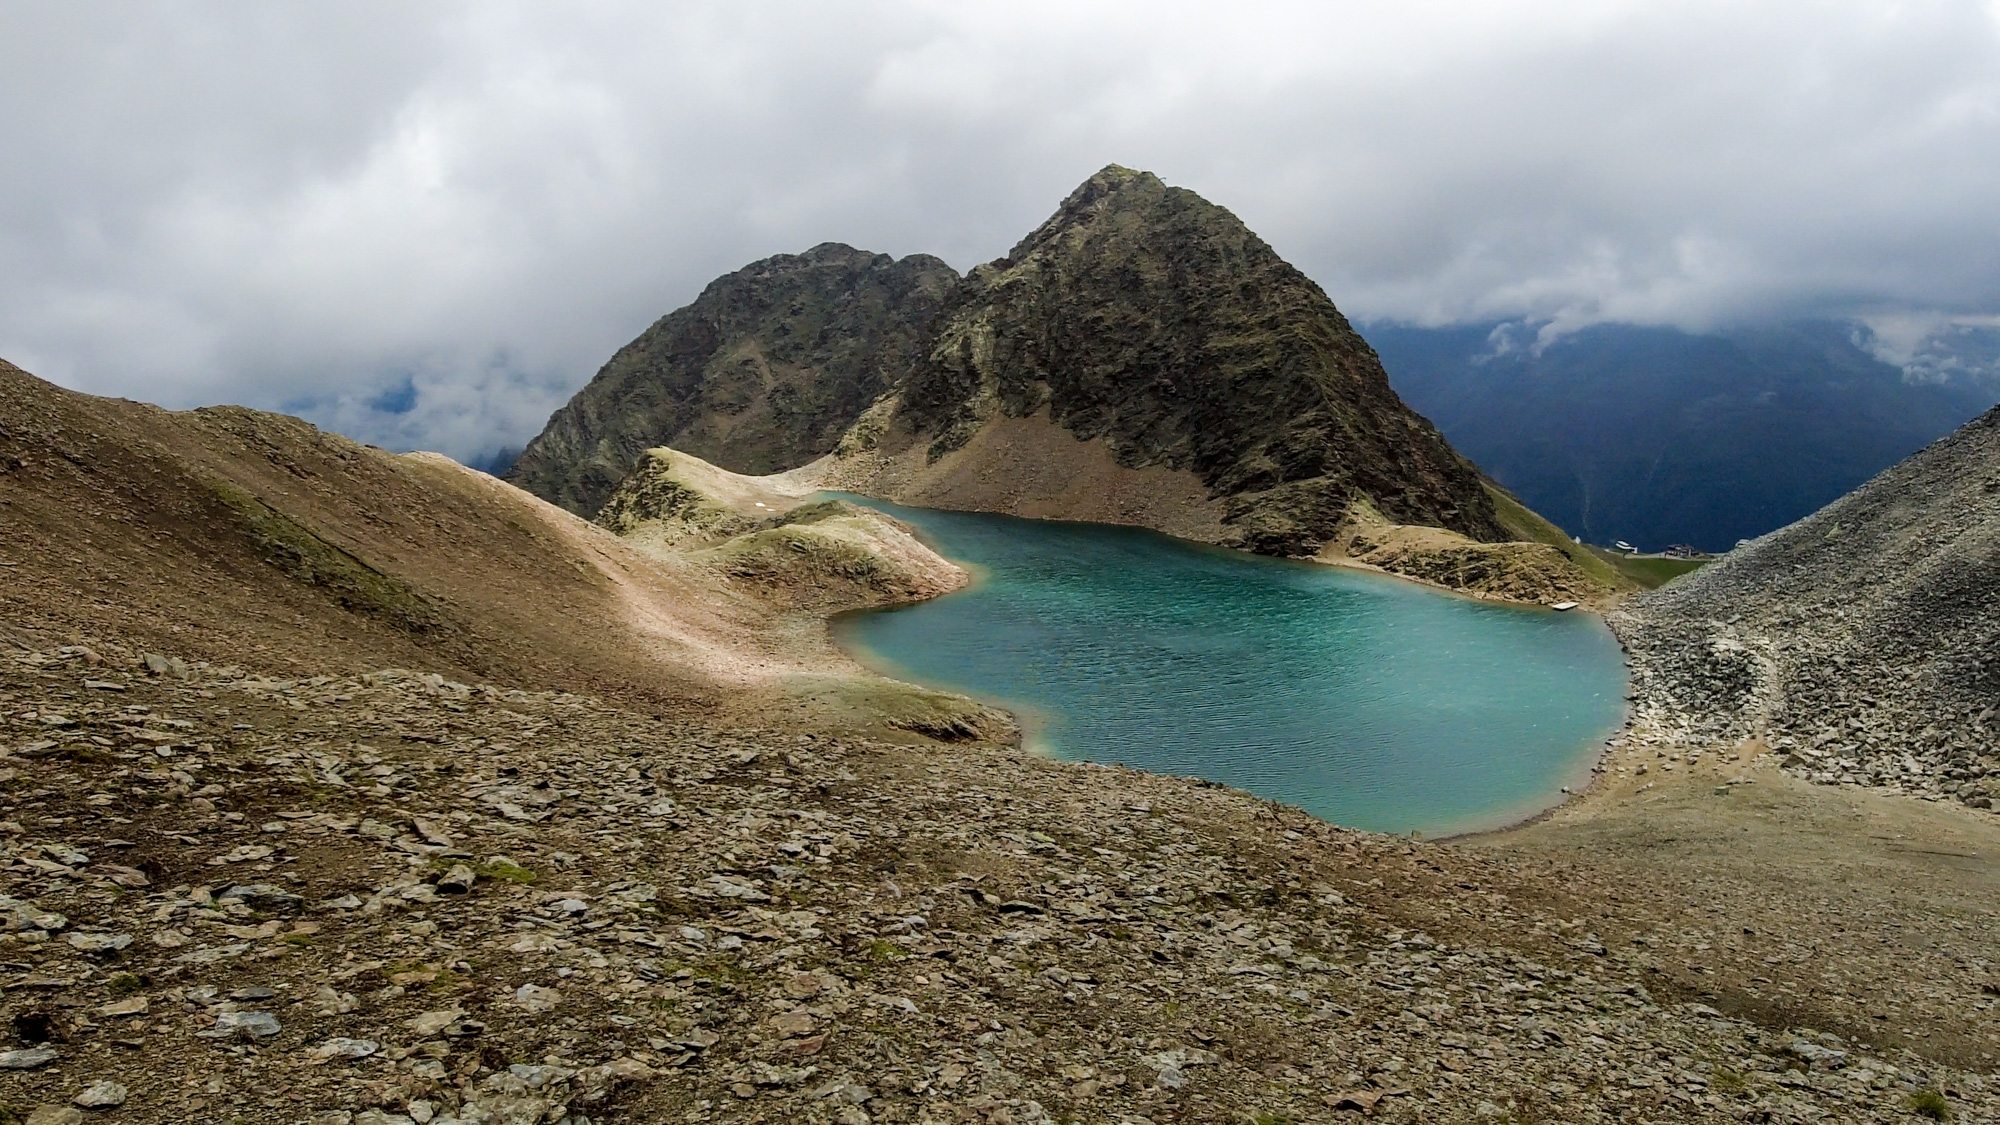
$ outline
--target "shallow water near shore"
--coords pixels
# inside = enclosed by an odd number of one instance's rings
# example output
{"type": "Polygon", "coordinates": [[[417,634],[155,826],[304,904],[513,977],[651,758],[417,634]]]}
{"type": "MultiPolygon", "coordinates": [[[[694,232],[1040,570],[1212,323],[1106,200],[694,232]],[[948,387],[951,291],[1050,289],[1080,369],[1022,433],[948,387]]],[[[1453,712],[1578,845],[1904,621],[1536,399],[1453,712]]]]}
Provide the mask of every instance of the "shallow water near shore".
{"type": "Polygon", "coordinates": [[[1062,758],[1119,763],[1164,774],[1197,776],[1295,805],[1333,823],[1379,831],[1441,835],[1492,828],[1525,818],[1559,801],[1563,785],[1581,784],[1601,744],[1621,722],[1626,675],[1617,643],[1599,617],[1480,602],[1379,575],[1323,565],[1260,558],[1131,528],[910,508],[847,496],[904,520],[946,556],[976,569],[972,588],[924,603],[845,616],[834,624],[835,641],[860,661],[892,677],[973,696],[1013,711],[1024,720],[1031,746],[1062,758]]]}

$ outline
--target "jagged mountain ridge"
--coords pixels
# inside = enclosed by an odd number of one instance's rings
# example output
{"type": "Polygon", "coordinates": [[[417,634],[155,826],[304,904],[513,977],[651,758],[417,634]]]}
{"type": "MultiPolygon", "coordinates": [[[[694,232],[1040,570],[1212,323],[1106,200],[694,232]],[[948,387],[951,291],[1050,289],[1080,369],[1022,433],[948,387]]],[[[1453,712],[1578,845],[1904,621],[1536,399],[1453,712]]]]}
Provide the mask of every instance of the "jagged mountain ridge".
{"type": "MultiPolygon", "coordinates": [[[[1147,173],[1111,166],[1090,178],[1004,259],[978,267],[962,281],[933,258],[890,259],[837,246],[768,260],[713,283],[694,304],[663,319],[620,353],[530,444],[508,479],[580,514],[590,514],[647,446],[670,445],[737,472],[768,473],[830,453],[920,449],[930,463],[969,447],[988,492],[963,505],[1029,514],[1012,483],[1045,468],[1009,449],[1049,449],[1047,441],[980,446],[974,438],[1012,420],[1040,419],[1106,451],[1118,470],[1161,470],[1184,478],[1182,509],[1210,509],[1191,522],[1220,525],[1208,538],[1272,554],[1310,555],[1334,540],[1358,502],[1395,522],[1441,527],[1484,543],[1506,540],[1479,472],[1395,396],[1374,353],[1321,291],[1226,210],[1147,173]],[[787,382],[768,376],[771,428],[731,422],[742,357],[795,356],[787,382]],[[819,332],[801,349],[776,309],[786,301],[819,332]],[[853,281],[852,292],[824,284],[837,277],[853,281]]],[[[1127,520],[1180,530],[1170,518],[1150,514],[1127,520]]],[[[1082,518],[1121,518],[1085,506],[1082,518]]]]}
{"type": "Polygon", "coordinates": [[[923,339],[959,275],[942,261],[922,254],[898,259],[828,242],[799,255],[776,255],[714,280],[693,303],[662,318],[615,355],[551,420],[511,467],[505,478],[579,515],[592,516],[648,448],[666,444],[739,472],[761,474],[794,467],[830,451],[841,435],[876,398],[899,384],[920,356],[923,339]]]}

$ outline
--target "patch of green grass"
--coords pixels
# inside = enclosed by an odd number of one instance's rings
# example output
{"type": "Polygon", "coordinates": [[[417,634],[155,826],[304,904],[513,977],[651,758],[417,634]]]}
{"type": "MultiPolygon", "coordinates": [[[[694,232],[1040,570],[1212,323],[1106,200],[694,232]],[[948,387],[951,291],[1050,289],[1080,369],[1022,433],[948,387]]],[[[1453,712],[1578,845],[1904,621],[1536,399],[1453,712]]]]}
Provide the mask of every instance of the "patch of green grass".
{"type": "Polygon", "coordinates": [[[316,807],[323,807],[332,801],[335,795],[334,788],[307,777],[294,780],[294,791],[308,803],[316,807]]]}
{"type": "Polygon", "coordinates": [[[871,960],[880,961],[895,960],[906,956],[905,951],[894,943],[887,940],[878,938],[870,942],[866,948],[867,954],[871,960]]]}
{"type": "Polygon", "coordinates": [[[1748,1093],[1750,1088],[1746,1076],[1735,1070],[1725,1067],[1719,1067],[1714,1070],[1710,1081],[1714,1088],[1722,1092],[1734,1095],[1748,1093]]]}
{"type": "Polygon", "coordinates": [[[481,877],[526,885],[536,883],[540,876],[533,870],[505,861],[494,861],[474,867],[475,873],[481,877]]]}
{"type": "Polygon", "coordinates": [[[126,996],[139,992],[144,988],[144,984],[140,977],[130,972],[119,972],[111,976],[107,981],[107,989],[113,996],[126,996]]]}
{"type": "Polygon", "coordinates": [[[385,978],[392,979],[399,974],[414,973],[431,976],[429,980],[414,982],[406,987],[419,988],[432,993],[442,993],[456,991],[465,986],[462,978],[452,970],[439,965],[422,962],[407,962],[385,965],[381,971],[385,978]]]}
{"type": "Polygon", "coordinates": [[[1294,1125],[1293,1119],[1285,1115],[1263,1112],[1259,1111],[1251,1114],[1249,1118],[1250,1125],[1294,1125]]]}
{"type": "Polygon", "coordinates": [[[1909,1110],[1919,1116],[1936,1121],[1950,1121],[1955,1115],[1943,1093],[1935,1089],[1923,1089],[1910,1094],[1908,1101],[1909,1110]]]}
{"type": "Polygon", "coordinates": [[[722,956],[712,956],[692,967],[696,978],[720,985],[725,985],[733,987],[744,985],[752,979],[752,974],[733,959],[722,956]]]}
{"type": "Polygon", "coordinates": [[[1576,542],[1560,528],[1534,512],[1497,484],[1487,480],[1486,490],[1494,505],[1496,518],[1502,529],[1517,540],[1542,543],[1556,548],[1572,561],[1592,580],[1611,590],[1629,589],[1639,580],[1624,573],[1603,554],[1576,542]]]}
{"type": "Polygon", "coordinates": [[[236,515],[254,548],[265,561],[297,580],[326,590],[342,608],[377,615],[408,632],[420,634],[450,630],[450,624],[428,598],[403,581],[382,572],[230,482],[212,479],[208,484],[215,497],[236,515]]]}
{"type": "Polygon", "coordinates": [[[291,933],[281,936],[280,941],[290,946],[304,948],[314,944],[317,935],[305,933],[291,933]]]}
{"type": "Polygon", "coordinates": [[[1614,552],[1602,552],[1603,556],[1624,575],[1644,589],[1654,589],[1675,578],[1698,569],[1711,560],[1629,556],[1614,552]]]}

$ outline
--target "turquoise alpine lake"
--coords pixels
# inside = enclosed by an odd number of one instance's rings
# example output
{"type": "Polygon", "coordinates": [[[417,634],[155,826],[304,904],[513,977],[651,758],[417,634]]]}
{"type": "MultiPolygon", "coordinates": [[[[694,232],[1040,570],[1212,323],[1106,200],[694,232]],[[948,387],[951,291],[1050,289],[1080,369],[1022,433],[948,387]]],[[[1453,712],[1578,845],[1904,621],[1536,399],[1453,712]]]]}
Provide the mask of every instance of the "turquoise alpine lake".
{"type": "Polygon", "coordinates": [[[1441,835],[1499,827],[1557,803],[1563,786],[1579,782],[1622,719],[1627,680],[1619,645],[1597,616],[1483,602],[1352,569],[1255,557],[1134,528],[910,508],[844,495],[903,520],[944,555],[974,570],[972,587],[931,601],[840,617],[834,639],[855,658],[890,677],[971,696],[1008,709],[1021,719],[1031,747],[1056,756],[1204,778],[1299,807],[1332,823],[1376,831],[1441,835]]]}

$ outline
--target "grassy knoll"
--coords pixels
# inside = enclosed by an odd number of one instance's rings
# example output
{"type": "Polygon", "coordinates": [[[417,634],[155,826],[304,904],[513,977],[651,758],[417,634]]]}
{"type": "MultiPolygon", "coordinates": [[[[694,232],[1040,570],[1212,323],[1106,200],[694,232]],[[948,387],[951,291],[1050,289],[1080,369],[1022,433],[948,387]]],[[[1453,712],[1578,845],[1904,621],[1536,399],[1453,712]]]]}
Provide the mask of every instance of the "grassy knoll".
{"type": "Polygon", "coordinates": [[[1605,560],[1621,574],[1644,589],[1654,589],[1677,577],[1691,572],[1714,560],[1700,558],[1690,559],[1649,556],[1630,556],[1590,546],[1589,551],[1605,560]]]}
{"type": "Polygon", "coordinates": [[[1577,543],[1560,528],[1534,512],[1497,484],[1487,480],[1485,486],[1494,504],[1496,517],[1504,530],[1520,541],[1545,543],[1556,548],[1573,561],[1589,577],[1609,590],[1630,590],[1635,587],[1646,588],[1660,584],[1664,579],[1648,584],[1638,577],[1627,573],[1603,553],[1577,543]]]}

